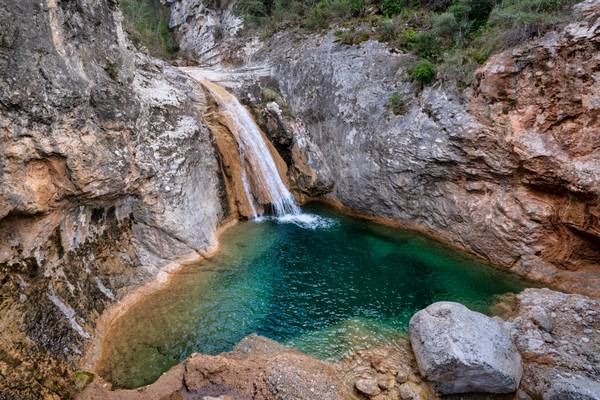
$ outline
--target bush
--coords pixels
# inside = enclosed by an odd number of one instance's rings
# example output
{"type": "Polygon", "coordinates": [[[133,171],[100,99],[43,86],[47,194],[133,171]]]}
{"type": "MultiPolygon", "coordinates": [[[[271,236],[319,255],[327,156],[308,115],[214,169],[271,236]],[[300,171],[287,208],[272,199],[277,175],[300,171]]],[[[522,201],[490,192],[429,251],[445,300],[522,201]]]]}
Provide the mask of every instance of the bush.
{"type": "Polygon", "coordinates": [[[404,7],[405,4],[403,0],[383,0],[381,4],[381,8],[384,15],[389,17],[400,13],[404,7]]]}
{"type": "Polygon", "coordinates": [[[369,33],[365,31],[353,29],[335,31],[335,34],[338,38],[341,43],[348,45],[358,45],[363,42],[369,39],[370,37],[369,33]]]}
{"type": "Polygon", "coordinates": [[[410,48],[414,43],[416,39],[417,33],[415,30],[409,28],[405,30],[404,31],[402,35],[402,42],[405,47],[410,48]]]}
{"type": "Polygon", "coordinates": [[[117,80],[119,73],[120,69],[120,65],[117,63],[108,61],[106,65],[105,64],[104,69],[110,77],[111,79],[116,80],[117,80]]]}
{"type": "Polygon", "coordinates": [[[406,110],[408,103],[404,96],[401,92],[394,92],[390,97],[388,101],[388,107],[394,114],[399,115],[404,114],[406,110]]]}
{"type": "Polygon", "coordinates": [[[487,22],[487,29],[480,42],[488,42],[488,47],[499,48],[510,47],[532,38],[542,35],[568,20],[570,15],[564,11],[569,7],[575,4],[578,0],[504,0],[501,5],[492,11],[487,22]]]}
{"type": "Polygon", "coordinates": [[[475,72],[480,63],[475,57],[471,49],[456,49],[445,53],[444,54],[443,59],[438,68],[437,75],[438,79],[455,82],[458,89],[461,90],[469,86],[473,83],[475,76],[475,72]]]}
{"type": "Polygon", "coordinates": [[[404,32],[403,25],[399,19],[397,17],[393,18],[385,18],[380,21],[377,26],[377,37],[379,41],[397,45],[401,43],[401,34],[404,32]]]}
{"type": "Polygon", "coordinates": [[[328,21],[329,17],[328,13],[329,11],[325,3],[326,2],[320,2],[316,7],[312,9],[309,15],[304,24],[304,28],[305,27],[312,30],[325,29],[328,25],[328,21]]]}
{"type": "Polygon", "coordinates": [[[426,85],[430,83],[434,80],[436,74],[434,65],[430,61],[424,60],[420,62],[412,69],[411,74],[412,79],[422,84],[422,85],[426,85]]]}
{"type": "Polygon", "coordinates": [[[161,4],[160,0],[121,0],[121,5],[124,16],[126,29],[130,34],[132,41],[137,44],[141,44],[148,48],[149,52],[153,55],[164,58],[169,58],[178,50],[178,46],[173,34],[169,28],[168,23],[170,12],[169,8],[161,4]]]}
{"type": "Polygon", "coordinates": [[[436,16],[434,20],[434,31],[437,36],[442,39],[447,43],[451,43],[453,44],[456,40],[456,36],[460,29],[459,24],[454,14],[450,12],[446,12],[436,16]]]}
{"type": "Polygon", "coordinates": [[[416,54],[424,58],[430,59],[434,59],[438,56],[439,52],[439,44],[437,40],[435,35],[431,32],[426,31],[424,32],[420,32],[415,35],[411,42],[409,42],[408,48],[416,54]]]}

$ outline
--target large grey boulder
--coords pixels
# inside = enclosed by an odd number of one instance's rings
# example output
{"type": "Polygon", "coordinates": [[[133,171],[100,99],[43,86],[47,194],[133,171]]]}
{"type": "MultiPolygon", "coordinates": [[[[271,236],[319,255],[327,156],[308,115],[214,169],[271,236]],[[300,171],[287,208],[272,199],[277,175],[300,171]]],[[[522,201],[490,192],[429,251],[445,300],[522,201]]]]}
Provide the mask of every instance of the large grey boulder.
{"type": "Polygon", "coordinates": [[[410,340],[422,375],[434,384],[441,394],[448,394],[474,392],[503,393],[514,392],[518,387],[522,374],[521,358],[507,331],[501,323],[484,315],[470,310],[459,303],[447,302],[437,302],[416,313],[412,318],[409,325],[410,340]]]}

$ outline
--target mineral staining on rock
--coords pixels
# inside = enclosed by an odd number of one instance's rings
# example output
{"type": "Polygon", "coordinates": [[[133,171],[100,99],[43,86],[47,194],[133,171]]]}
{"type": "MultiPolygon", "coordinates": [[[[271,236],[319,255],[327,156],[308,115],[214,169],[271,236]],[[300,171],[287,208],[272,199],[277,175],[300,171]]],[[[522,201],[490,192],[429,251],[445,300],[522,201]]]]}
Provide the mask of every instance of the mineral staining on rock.
{"type": "Polygon", "coordinates": [[[416,313],[411,319],[409,331],[411,343],[422,375],[434,384],[441,394],[450,394],[476,392],[499,393],[514,393],[519,385],[523,371],[520,356],[507,330],[502,323],[479,313],[470,310],[461,304],[450,302],[437,302],[416,313]]]}
{"type": "Polygon", "coordinates": [[[18,30],[17,40],[0,47],[0,128],[2,132],[0,190],[0,295],[2,312],[0,316],[0,394],[35,399],[58,392],[65,397],[72,389],[71,374],[85,347],[86,339],[94,334],[95,321],[105,308],[137,285],[154,278],[161,267],[182,256],[201,253],[214,244],[213,234],[223,216],[218,158],[208,129],[201,123],[206,102],[202,89],[184,74],[169,65],[133,51],[126,40],[116,2],[93,2],[21,1],[0,6],[0,25],[18,30]]]}

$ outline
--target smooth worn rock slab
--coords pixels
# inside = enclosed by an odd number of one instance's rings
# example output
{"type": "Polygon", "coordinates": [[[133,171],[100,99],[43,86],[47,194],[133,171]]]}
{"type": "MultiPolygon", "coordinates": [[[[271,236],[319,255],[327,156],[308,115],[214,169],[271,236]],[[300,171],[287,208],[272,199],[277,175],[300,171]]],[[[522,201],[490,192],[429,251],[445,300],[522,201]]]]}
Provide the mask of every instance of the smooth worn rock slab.
{"type": "Polygon", "coordinates": [[[501,323],[480,313],[474,312],[459,303],[447,302],[438,302],[416,313],[412,318],[409,325],[410,340],[422,375],[428,380],[434,383],[440,393],[445,394],[476,392],[499,393],[508,393],[516,391],[522,375],[521,358],[507,331],[501,323]]]}

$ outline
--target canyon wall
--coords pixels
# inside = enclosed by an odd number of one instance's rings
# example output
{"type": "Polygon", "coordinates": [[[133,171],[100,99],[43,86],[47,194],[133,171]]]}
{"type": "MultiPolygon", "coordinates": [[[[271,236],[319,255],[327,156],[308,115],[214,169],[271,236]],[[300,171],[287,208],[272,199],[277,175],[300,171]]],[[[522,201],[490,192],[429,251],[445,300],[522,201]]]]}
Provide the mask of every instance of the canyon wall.
{"type": "Polygon", "coordinates": [[[173,67],[132,50],[123,30],[117,2],[111,0],[43,1],[2,1],[0,8],[0,135],[0,398],[32,399],[66,397],[74,385],[72,371],[94,333],[96,319],[108,305],[122,298],[133,287],[156,277],[161,268],[183,257],[198,255],[214,244],[214,232],[227,213],[218,157],[209,130],[201,123],[206,104],[205,92],[193,81],[173,67]]]}
{"type": "MultiPolygon", "coordinates": [[[[572,8],[572,24],[535,40],[491,57],[477,72],[475,85],[459,94],[453,82],[438,82],[426,87],[412,81],[408,73],[418,60],[410,53],[394,52],[381,43],[371,40],[351,46],[340,43],[333,31],[317,34],[280,32],[267,41],[245,40],[246,47],[223,40],[212,49],[220,61],[219,73],[210,77],[233,89],[253,111],[259,122],[290,167],[290,180],[301,196],[332,199],[359,213],[390,219],[430,233],[529,279],[571,292],[600,296],[600,186],[599,55],[600,31],[598,17],[600,1],[588,0],[572,8]],[[387,105],[394,92],[406,103],[399,116],[387,105]]],[[[188,8],[190,0],[178,0],[172,4],[173,16],[188,8]]],[[[212,64],[191,54],[193,59],[205,66],[212,64]]],[[[192,37],[193,25],[184,29],[188,39],[192,37]]]]}
{"type": "MultiPolygon", "coordinates": [[[[270,66],[270,78],[257,78],[261,86],[280,92],[294,120],[301,121],[311,141],[320,151],[335,184],[328,196],[361,213],[390,219],[425,230],[530,279],[568,291],[600,295],[600,122],[599,23],[597,18],[600,2],[589,1],[576,6],[573,19],[577,21],[562,30],[492,57],[478,72],[475,87],[459,94],[450,83],[438,83],[424,88],[410,80],[408,71],[416,61],[412,54],[391,52],[381,43],[368,41],[358,46],[340,44],[333,33],[309,36],[300,41],[286,33],[277,34],[255,57],[255,65],[270,66]],[[387,106],[391,93],[399,93],[407,103],[402,115],[395,115],[387,106]]],[[[280,129],[268,129],[276,144],[280,129]]],[[[251,86],[240,90],[240,94],[259,91],[251,86]]]]}

